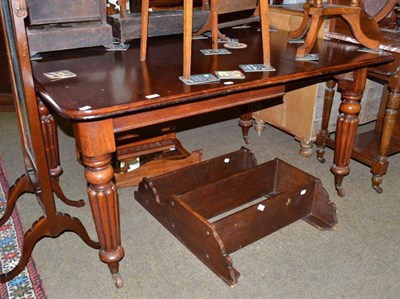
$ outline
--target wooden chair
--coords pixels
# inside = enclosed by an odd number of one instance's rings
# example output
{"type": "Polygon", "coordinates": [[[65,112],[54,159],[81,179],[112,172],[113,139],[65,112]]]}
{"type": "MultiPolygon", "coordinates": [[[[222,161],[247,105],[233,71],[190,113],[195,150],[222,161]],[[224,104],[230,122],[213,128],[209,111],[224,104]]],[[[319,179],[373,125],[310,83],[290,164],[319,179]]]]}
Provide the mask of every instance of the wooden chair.
{"type": "MultiPolygon", "coordinates": [[[[232,21],[218,24],[218,29],[224,28],[246,24],[260,20],[259,11],[258,0],[244,0],[240,1],[224,0],[218,0],[217,14],[220,15],[232,13],[249,10],[254,10],[253,15],[247,18],[232,21]]],[[[200,35],[207,31],[211,31],[213,26],[211,14],[206,23],[201,29],[197,31],[194,35],[200,35]]],[[[230,40],[226,36],[218,32],[218,37],[224,40],[230,40]]]]}
{"type": "MultiPolygon", "coordinates": [[[[183,41],[183,80],[189,80],[191,72],[192,35],[193,1],[184,1],[183,41]]],[[[263,46],[263,62],[266,66],[270,66],[269,34],[268,11],[268,4],[267,0],[260,0],[259,5],[261,20],[261,27],[263,46]]],[[[149,0],[142,0],[142,13],[141,36],[141,43],[140,60],[145,62],[147,51],[148,25],[149,13],[149,0]]],[[[212,49],[218,49],[218,8],[220,7],[217,0],[210,0],[210,27],[212,34],[212,49]]],[[[240,0],[233,0],[230,2],[240,3],[240,0]]]]}
{"type": "MultiPolygon", "coordinates": [[[[383,83],[385,87],[381,102],[381,107],[376,126],[374,130],[358,135],[353,148],[352,157],[360,162],[370,166],[373,175],[372,180],[372,186],[378,193],[382,193],[383,189],[380,186],[389,164],[387,157],[396,153],[400,152],[400,124],[397,110],[400,102],[400,39],[392,34],[378,33],[389,42],[387,49],[392,49],[395,61],[389,64],[368,69],[368,77],[373,80],[383,83]]],[[[335,81],[328,81],[325,94],[322,124],[316,140],[317,148],[317,157],[320,162],[324,162],[325,145],[334,148],[334,141],[328,137],[329,133],[327,129],[332,106],[332,101],[335,85],[335,81]]],[[[365,0],[361,2],[363,9],[374,8],[375,10],[368,10],[376,13],[376,15],[368,18],[368,22],[375,21],[375,26],[379,26],[377,22],[382,22],[393,11],[399,0],[389,0],[385,2],[380,2],[365,0]],[[376,3],[381,4],[381,6],[376,6],[376,3]]],[[[343,23],[336,20],[331,25],[330,31],[341,34],[346,40],[346,34],[350,34],[349,28],[345,28],[343,23]]],[[[334,3],[342,3],[347,1],[335,0],[334,3]]]]}

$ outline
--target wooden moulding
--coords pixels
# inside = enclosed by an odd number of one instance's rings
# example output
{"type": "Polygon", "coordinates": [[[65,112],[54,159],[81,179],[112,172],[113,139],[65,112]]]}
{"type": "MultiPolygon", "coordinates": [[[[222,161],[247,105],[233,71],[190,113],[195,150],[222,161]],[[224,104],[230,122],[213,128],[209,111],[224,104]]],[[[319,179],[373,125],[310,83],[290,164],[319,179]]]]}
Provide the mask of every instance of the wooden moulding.
{"type": "Polygon", "coordinates": [[[239,273],[234,267],[229,254],[266,236],[300,219],[304,220],[320,230],[333,230],[337,223],[335,204],[329,201],[329,196],[318,179],[278,159],[258,165],[254,156],[248,149],[243,148],[237,151],[172,172],[149,179],[144,178],[135,194],[136,200],[144,207],[162,224],[203,262],[230,286],[236,285],[239,273]]]}

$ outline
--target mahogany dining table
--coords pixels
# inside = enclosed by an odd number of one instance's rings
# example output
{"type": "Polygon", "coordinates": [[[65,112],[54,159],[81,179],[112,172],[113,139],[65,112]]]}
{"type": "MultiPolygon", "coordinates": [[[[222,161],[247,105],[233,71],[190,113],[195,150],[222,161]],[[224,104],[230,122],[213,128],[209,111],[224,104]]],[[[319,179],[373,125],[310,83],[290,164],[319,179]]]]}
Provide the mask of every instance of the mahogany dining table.
{"type": "MultiPolygon", "coordinates": [[[[298,45],[285,41],[286,32],[270,32],[270,64],[277,70],[268,72],[246,72],[243,80],[221,80],[217,82],[197,85],[187,85],[178,79],[182,74],[182,35],[149,38],[146,62],[139,61],[140,40],[134,40],[126,51],[107,51],[104,47],[99,47],[44,53],[41,60],[32,61],[34,84],[38,97],[49,113],[68,120],[72,123],[79,161],[85,168],[85,178],[88,184],[87,192],[100,245],[99,259],[108,265],[113,276],[119,278],[119,261],[125,256],[121,240],[118,197],[118,191],[114,181],[114,170],[110,163],[116,150],[116,134],[214,111],[266,101],[284,95],[286,90],[336,78],[342,94],[339,117],[337,121],[336,148],[332,169],[336,188],[340,188],[344,177],[348,174],[353,141],[358,127],[358,114],[361,108],[360,101],[363,95],[368,67],[375,66],[391,62],[394,58],[388,53],[370,53],[358,51],[359,46],[336,41],[318,40],[311,53],[319,53],[319,61],[300,61],[295,59],[298,45]],[[67,69],[77,76],[60,80],[50,80],[43,74],[67,69]]],[[[256,23],[249,28],[239,29],[226,29],[222,32],[231,38],[236,38],[248,47],[241,49],[230,49],[231,55],[203,55],[200,50],[211,48],[210,39],[198,39],[192,41],[192,74],[214,74],[216,70],[238,70],[240,64],[261,64],[263,59],[260,31],[256,23]]],[[[252,113],[244,113],[241,117],[245,135],[252,113]]]]}

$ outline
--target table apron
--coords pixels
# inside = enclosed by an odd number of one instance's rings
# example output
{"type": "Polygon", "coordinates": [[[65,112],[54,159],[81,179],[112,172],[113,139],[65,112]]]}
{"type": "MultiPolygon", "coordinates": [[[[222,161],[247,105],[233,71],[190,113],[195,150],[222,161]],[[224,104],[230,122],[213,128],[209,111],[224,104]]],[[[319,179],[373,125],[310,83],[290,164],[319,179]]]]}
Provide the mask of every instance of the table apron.
{"type": "Polygon", "coordinates": [[[113,118],[113,122],[114,132],[116,133],[147,126],[197,115],[251,103],[278,97],[285,95],[285,86],[281,85],[282,86],[276,86],[231,94],[226,95],[177,105],[149,110],[142,112],[129,115],[125,115],[117,118],[113,118]]]}

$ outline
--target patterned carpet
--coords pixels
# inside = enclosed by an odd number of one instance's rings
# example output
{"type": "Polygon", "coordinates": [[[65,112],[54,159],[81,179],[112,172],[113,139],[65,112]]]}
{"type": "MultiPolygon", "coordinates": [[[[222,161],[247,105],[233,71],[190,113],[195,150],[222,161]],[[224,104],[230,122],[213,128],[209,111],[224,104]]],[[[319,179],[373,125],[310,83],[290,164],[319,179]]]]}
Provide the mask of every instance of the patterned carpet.
{"type": "MultiPolygon", "coordinates": [[[[41,298],[47,298],[43,283],[36,268],[34,260],[31,258],[26,268],[15,278],[6,284],[0,283],[0,298],[3,299],[24,298],[28,299],[41,298]]],[[[23,237],[24,231],[19,216],[18,212],[15,208],[12,216],[4,225],[0,227],[0,262],[1,272],[5,273],[13,269],[18,262],[21,254],[20,248],[23,243],[23,237]]],[[[0,215],[2,215],[6,207],[6,199],[9,187],[3,167],[0,159],[0,215]]]]}

